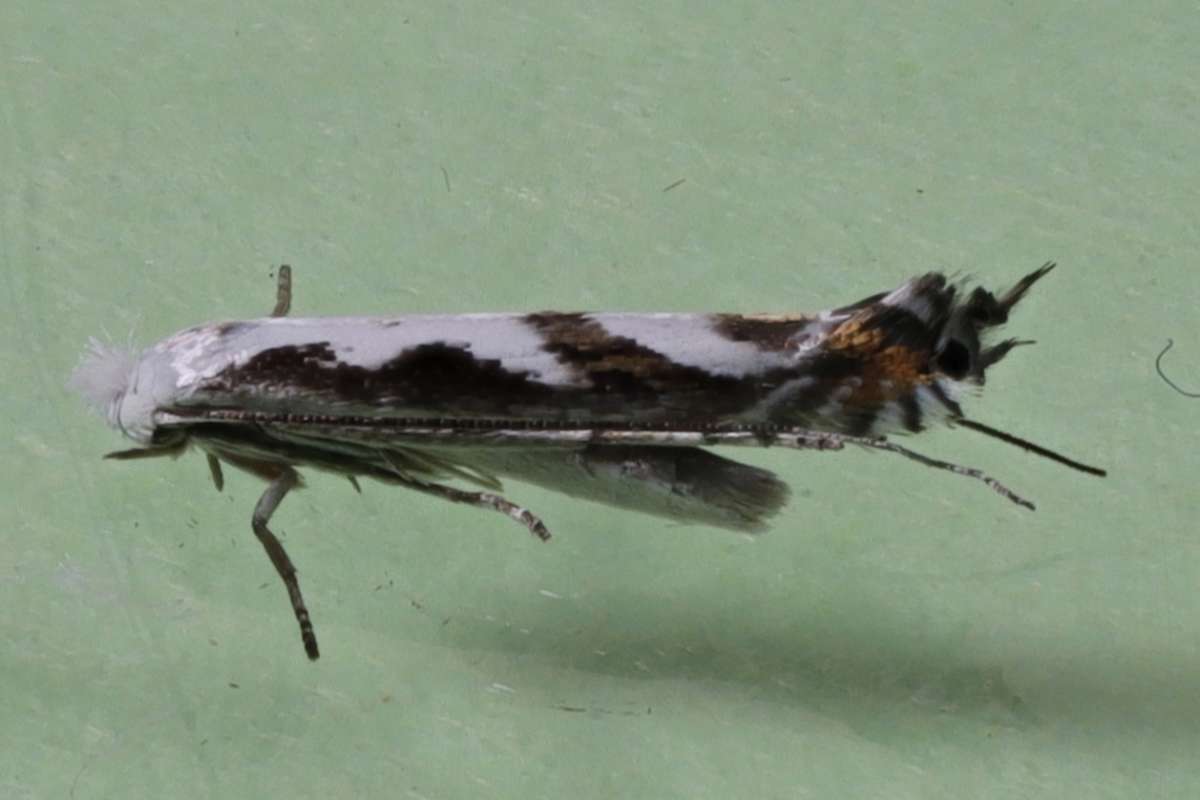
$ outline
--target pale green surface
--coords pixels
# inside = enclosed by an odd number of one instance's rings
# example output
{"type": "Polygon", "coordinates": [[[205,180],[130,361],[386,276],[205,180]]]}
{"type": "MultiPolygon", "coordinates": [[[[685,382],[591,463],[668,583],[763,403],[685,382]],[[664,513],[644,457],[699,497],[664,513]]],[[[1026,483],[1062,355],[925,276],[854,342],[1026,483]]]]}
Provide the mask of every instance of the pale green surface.
{"type": "Polygon", "coordinates": [[[1200,547],[1194,525],[1198,404],[1173,393],[1152,373],[1153,357],[1169,335],[1179,343],[1168,364],[1181,382],[1200,386],[1197,16],[1195,3],[922,4],[887,11],[822,4],[703,11],[690,4],[461,4],[452,12],[397,5],[202,4],[204,11],[120,1],[67,10],[8,2],[0,12],[0,126],[3,420],[0,571],[0,797],[285,797],[1195,797],[1200,791],[1200,547]],[[912,444],[989,470],[1039,501],[1032,515],[969,483],[882,456],[748,453],[788,478],[798,495],[771,535],[757,541],[579,504],[518,484],[509,490],[544,516],[558,536],[544,547],[502,519],[370,484],[359,499],[343,481],[317,477],[276,516],[299,568],[325,653],[317,665],[305,661],[284,594],[247,525],[259,486],[239,475],[217,496],[200,458],[115,465],[98,457],[124,445],[62,387],[89,334],[150,341],[205,318],[259,316],[271,306],[270,265],[286,260],[297,267],[297,314],[559,308],[809,310],[854,300],[927,268],[962,270],[1003,285],[1050,257],[1062,265],[1020,309],[1012,332],[1040,340],[997,369],[975,415],[1113,469],[1101,482],[964,432],[930,432],[912,444]]]}

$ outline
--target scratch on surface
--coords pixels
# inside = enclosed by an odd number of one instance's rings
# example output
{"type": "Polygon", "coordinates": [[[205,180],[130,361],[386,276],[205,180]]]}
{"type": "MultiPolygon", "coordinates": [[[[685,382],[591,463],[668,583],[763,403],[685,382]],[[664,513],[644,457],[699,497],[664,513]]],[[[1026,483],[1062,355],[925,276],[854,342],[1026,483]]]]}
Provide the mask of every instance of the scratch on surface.
{"type": "Polygon", "coordinates": [[[69,797],[74,800],[77,786],[83,773],[91,764],[95,760],[94,756],[86,759],[77,772],[71,785],[69,792],[69,797]]]}
{"type": "Polygon", "coordinates": [[[542,200],[535,190],[529,187],[520,187],[508,186],[503,189],[505,194],[516,198],[534,206],[538,206],[542,205],[542,200]]]}

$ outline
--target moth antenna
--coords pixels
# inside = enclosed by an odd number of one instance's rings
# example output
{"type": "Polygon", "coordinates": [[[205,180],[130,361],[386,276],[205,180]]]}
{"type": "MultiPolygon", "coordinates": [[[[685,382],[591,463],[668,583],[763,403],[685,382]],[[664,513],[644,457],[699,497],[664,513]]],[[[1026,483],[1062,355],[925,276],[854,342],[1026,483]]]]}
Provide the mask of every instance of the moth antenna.
{"type": "Polygon", "coordinates": [[[1107,471],[1101,468],[1087,465],[1069,458],[1054,451],[1014,435],[973,420],[962,417],[956,417],[953,423],[979,432],[1027,451],[1082,472],[1103,477],[1107,475],[1107,471]]]}
{"type": "Polygon", "coordinates": [[[279,267],[277,281],[277,295],[276,304],[271,314],[272,317],[284,317],[288,315],[291,306],[292,292],[292,274],[290,265],[284,264],[279,267]]]}

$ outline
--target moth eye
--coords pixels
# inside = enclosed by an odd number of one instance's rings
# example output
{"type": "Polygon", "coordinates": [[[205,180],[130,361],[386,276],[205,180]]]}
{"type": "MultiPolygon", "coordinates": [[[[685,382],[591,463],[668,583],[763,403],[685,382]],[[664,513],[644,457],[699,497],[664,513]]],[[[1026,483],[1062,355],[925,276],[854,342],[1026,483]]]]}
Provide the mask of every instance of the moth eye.
{"type": "Polygon", "coordinates": [[[935,358],[935,362],[940,371],[952,379],[960,379],[966,376],[970,369],[970,352],[966,345],[956,339],[949,339],[944,344],[942,348],[935,358]]]}

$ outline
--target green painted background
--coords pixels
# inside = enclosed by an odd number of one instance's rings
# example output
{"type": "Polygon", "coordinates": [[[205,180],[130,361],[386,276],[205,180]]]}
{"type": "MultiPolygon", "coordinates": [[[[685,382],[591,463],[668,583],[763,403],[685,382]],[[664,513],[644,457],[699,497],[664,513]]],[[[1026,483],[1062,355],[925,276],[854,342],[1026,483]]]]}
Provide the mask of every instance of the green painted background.
{"type": "Polygon", "coordinates": [[[1182,383],[1200,386],[1199,16],[1194,3],[743,4],[712,9],[686,3],[250,3],[118,3],[6,4],[0,10],[0,516],[0,796],[7,798],[316,797],[729,798],[1196,797],[1200,792],[1200,539],[1195,528],[1199,403],[1171,392],[1153,373],[1153,355],[1173,336],[1168,365],[1182,383]],[[547,546],[502,519],[369,483],[360,499],[343,481],[316,475],[275,517],[300,570],[325,657],[306,662],[285,597],[247,522],[260,486],[238,475],[216,495],[200,458],[115,465],[98,456],[125,445],[63,387],[89,335],[149,342],[205,318],[261,316],[271,305],[273,263],[297,268],[296,314],[514,309],[811,310],[855,300],[933,267],[1004,286],[1048,258],[1062,265],[1022,306],[1010,330],[1039,341],[1000,366],[970,414],[1112,469],[1107,481],[1076,474],[964,431],[933,431],[912,442],[924,451],[988,469],[1040,503],[1032,515],[967,482],[877,454],[746,453],[790,480],[797,497],[769,536],[754,540],[571,502],[525,485],[508,487],[557,533],[547,546]]]}

